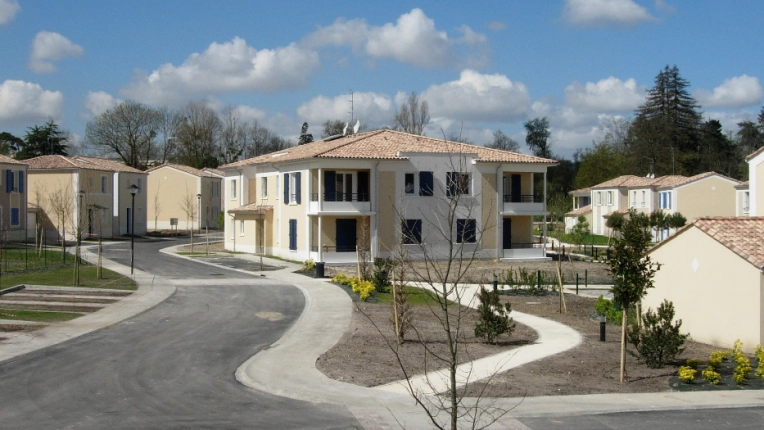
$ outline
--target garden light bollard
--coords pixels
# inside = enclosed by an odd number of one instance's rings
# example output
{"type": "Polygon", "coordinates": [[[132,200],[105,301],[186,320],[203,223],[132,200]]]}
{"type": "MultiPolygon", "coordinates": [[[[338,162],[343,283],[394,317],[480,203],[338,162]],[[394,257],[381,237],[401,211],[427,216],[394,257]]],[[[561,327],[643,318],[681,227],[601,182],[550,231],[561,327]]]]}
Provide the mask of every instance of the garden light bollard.
{"type": "Polygon", "coordinates": [[[585,269],[585,288],[588,288],[588,269],[585,269]]]}
{"type": "Polygon", "coordinates": [[[605,315],[600,315],[600,339],[598,339],[602,342],[606,342],[606,319],[605,315]]]}

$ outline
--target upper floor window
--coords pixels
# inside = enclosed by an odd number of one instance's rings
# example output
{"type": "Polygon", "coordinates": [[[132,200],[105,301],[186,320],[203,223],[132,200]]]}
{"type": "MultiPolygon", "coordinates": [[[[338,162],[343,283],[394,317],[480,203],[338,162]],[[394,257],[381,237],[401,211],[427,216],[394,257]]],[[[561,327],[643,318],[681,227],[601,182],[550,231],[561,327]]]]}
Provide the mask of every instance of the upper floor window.
{"type": "Polygon", "coordinates": [[[409,195],[413,195],[415,191],[415,175],[412,173],[406,173],[404,176],[404,190],[405,194],[409,195]]]}
{"type": "Polygon", "coordinates": [[[634,191],[633,190],[632,195],[631,207],[636,207],[637,193],[638,192],[634,191]]]}
{"type": "Polygon", "coordinates": [[[597,192],[596,193],[596,203],[599,207],[602,203],[601,200],[601,192],[599,191],[597,192]]]}
{"type": "Polygon", "coordinates": [[[452,196],[464,194],[465,195],[471,195],[470,187],[471,179],[471,175],[467,173],[455,172],[447,172],[447,195],[452,196]]]}
{"type": "Polygon", "coordinates": [[[612,206],[613,204],[613,191],[608,191],[607,194],[607,205],[612,206]]]}
{"type": "Polygon", "coordinates": [[[261,199],[267,199],[268,197],[267,178],[268,177],[262,177],[261,180],[261,199]]]}
{"type": "Polygon", "coordinates": [[[749,210],[749,191],[745,191],[744,194],[743,209],[746,214],[749,210]]]}
{"type": "Polygon", "coordinates": [[[301,204],[301,172],[296,172],[292,173],[284,173],[284,204],[301,204]]]}
{"type": "Polygon", "coordinates": [[[641,206],[644,207],[646,206],[646,191],[643,190],[641,193],[641,206]]]}
{"type": "Polygon", "coordinates": [[[101,176],[101,193],[106,193],[107,191],[108,184],[108,180],[106,176],[104,175],[105,176],[101,176]]]}
{"type": "Polygon", "coordinates": [[[662,209],[672,209],[671,191],[667,191],[665,192],[660,192],[659,195],[659,208],[662,209]]]}
{"type": "Polygon", "coordinates": [[[230,191],[231,199],[236,199],[237,197],[237,181],[236,179],[232,179],[230,183],[231,183],[231,187],[230,191]]]}

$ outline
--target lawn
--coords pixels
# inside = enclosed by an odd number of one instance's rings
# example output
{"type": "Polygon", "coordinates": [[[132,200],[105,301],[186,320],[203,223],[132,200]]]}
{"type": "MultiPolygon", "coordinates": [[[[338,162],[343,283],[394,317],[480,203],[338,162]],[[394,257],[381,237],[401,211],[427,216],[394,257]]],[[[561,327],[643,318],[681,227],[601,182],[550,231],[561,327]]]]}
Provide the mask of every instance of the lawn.
{"type": "MultiPolygon", "coordinates": [[[[436,304],[437,302],[433,292],[419,288],[406,286],[404,290],[409,296],[408,303],[413,306],[436,304]]],[[[377,292],[374,296],[379,304],[393,304],[393,299],[391,287],[385,287],[384,292],[377,292]]],[[[452,301],[451,304],[456,305],[452,301]]]]}
{"type": "MultiPolygon", "coordinates": [[[[40,270],[7,274],[3,273],[0,277],[0,289],[22,284],[42,285],[51,286],[73,286],[73,269],[72,265],[45,270],[40,270]]],[[[96,279],[96,266],[82,264],[80,268],[80,282],[79,287],[112,289],[125,290],[136,290],[137,286],[132,279],[107,269],[102,269],[102,279],[96,279]]]]}
{"type": "MultiPolygon", "coordinates": [[[[584,237],[583,245],[598,245],[607,246],[610,239],[606,236],[598,235],[587,233],[584,237]]],[[[558,239],[566,243],[575,243],[573,235],[559,232],[548,232],[547,235],[558,239]]],[[[612,243],[612,239],[610,242],[612,243]]]]}
{"type": "Polygon", "coordinates": [[[0,319],[28,321],[48,323],[49,322],[59,322],[68,321],[83,315],[79,313],[43,311],[28,310],[4,309],[0,308],[0,319]]]}

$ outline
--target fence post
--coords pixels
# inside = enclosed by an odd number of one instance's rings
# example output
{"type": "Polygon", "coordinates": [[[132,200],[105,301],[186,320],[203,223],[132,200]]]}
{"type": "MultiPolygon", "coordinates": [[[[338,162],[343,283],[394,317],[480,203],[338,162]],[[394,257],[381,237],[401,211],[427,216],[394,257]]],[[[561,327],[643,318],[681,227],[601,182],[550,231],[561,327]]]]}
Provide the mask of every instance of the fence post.
{"type": "Polygon", "coordinates": [[[588,269],[585,269],[585,288],[588,288],[588,269]]]}
{"type": "Polygon", "coordinates": [[[541,271],[539,270],[537,270],[537,289],[540,290],[541,284],[541,271]]]}
{"type": "Polygon", "coordinates": [[[579,275],[577,271],[576,273],[576,295],[580,294],[579,293],[579,275]]]}

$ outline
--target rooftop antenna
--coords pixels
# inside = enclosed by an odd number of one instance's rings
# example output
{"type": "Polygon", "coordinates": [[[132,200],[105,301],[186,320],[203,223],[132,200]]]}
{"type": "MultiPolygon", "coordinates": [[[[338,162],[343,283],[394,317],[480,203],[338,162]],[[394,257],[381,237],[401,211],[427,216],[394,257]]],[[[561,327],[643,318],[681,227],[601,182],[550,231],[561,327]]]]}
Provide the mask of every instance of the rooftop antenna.
{"type": "Polygon", "coordinates": [[[350,101],[351,109],[349,113],[351,117],[350,119],[350,123],[353,123],[354,115],[354,99],[353,97],[354,93],[352,89],[350,89],[349,91],[350,97],[351,95],[350,101]]]}
{"type": "Polygon", "coordinates": [[[360,120],[358,120],[354,126],[353,128],[353,132],[355,135],[358,131],[360,127],[360,120]]]}
{"type": "Polygon", "coordinates": [[[344,128],[343,127],[343,131],[342,135],[345,136],[346,134],[349,123],[347,122],[346,121],[344,128]]]}

